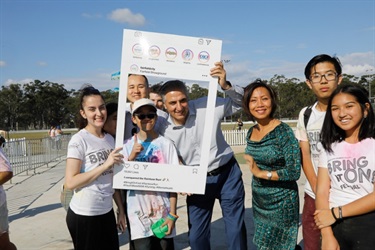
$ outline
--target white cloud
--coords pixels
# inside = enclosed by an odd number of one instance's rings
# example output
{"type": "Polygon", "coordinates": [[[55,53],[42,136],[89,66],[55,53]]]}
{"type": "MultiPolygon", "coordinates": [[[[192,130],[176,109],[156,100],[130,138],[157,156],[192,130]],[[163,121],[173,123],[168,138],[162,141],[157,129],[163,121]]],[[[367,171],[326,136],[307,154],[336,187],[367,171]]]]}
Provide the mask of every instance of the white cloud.
{"type": "MultiPolygon", "coordinates": [[[[288,78],[296,78],[302,81],[306,80],[303,71],[308,61],[298,62],[275,60],[268,60],[248,61],[236,62],[231,59],[230,63],[224,65],[227,72],[227,79],[238,85],[244,86],[253,81],[257,78],[261,78],[265,80],[271,79],[275,74],[279,75],[283,75],[288,78]]],[[[343,73],[356,76],[360,76],[366,74],[375,74],[375,53],[372,51],[368,52],[354,53],[343,55],[338,55],[339,58],[343,66],[343,73]]]]}
{"type": "Polygon", "coordinates": [[[82,13],[82,17],[89,19],[98,19],[102,17],[102,15],[100,14],[94,14],[82,13]]]}
{"type": "Polygon", "coordinates": [[[371,74],[375,74],[375,55],[373,51],[368,51],[370,52],[357,53],[353,53],[341,56],[338,56],[343,66],[343,73],[351,75],[360,76],[365,74],[369,74],[369,72],[374,72],[371,74]]]}
{"type": "Polygon", "coordinates": [[[34,82],[34,79],[26,78],[24,79],[17,80],[11,79],[7,79],[4,84],[4,86],[7,86],[11,84],[24,84],[32,82],[34,82]]]}
{"type": "Polygon", "coordinates": [[[224,65],[227,73],[227,79],[232,82],[241,86],[245,86],[251,82],[258,78],[265,80],[269,80],[275,75],[283,75],[288,78],[296,78],[300,80],[300,81],[304,81],[303,70],[305,66],[305,61],[304,63],[284,61],[271,61],[268,60],[264,61],[255,61],[257,62],[246,61],[235,63],[231,63],[224,65]]]}
{"type": "Polygon", "coordinates": [[[6,66],[6,62],[4,61],[0,61],[0,67],[5,67],[6,66]]]}
{"type": "Polygon", "coordinates": [[[47,66],[47,63],[43,61],[39,61],[38,63],[37,61],[37,65],[43,67],[47,66]]]}
{"type": "Polygon", "coordinates": [[[145,24],[145,17],[141,14],[136,14],[132,13],[130,9],[124,8],[126,9],[117,9],[111,12],[108,16],[109,19],[116,22],[121,23],[126,23],[133,26],[141,26],[145,24]]]}
{"type": "Polygon", "coordinates": [[[306,49],[307,47],[308,46],[304,43],[297,44],[297,47],[295,48],[300,49],[306,49]]]}
{"type": "Polygon", "coordinates": [[[366,28],[365,27],[365,31],[374,31],[375,30],[375,26],[370,27],[366,28]]]}

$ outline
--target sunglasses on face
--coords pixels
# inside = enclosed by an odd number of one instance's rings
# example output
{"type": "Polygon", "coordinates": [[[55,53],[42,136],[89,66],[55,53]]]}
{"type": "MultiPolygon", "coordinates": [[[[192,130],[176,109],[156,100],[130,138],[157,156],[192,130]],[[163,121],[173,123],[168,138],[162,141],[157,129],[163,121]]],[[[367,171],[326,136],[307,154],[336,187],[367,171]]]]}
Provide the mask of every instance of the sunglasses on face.
{"type": "Polygon", "coordinates": [[[156,116],[156,114],[154,113],[150,113],[146,114],[136,114],[134,115],[140,119],[140,120],[144,120],[146,118],[150,119],[154,119],[156,116]]]}

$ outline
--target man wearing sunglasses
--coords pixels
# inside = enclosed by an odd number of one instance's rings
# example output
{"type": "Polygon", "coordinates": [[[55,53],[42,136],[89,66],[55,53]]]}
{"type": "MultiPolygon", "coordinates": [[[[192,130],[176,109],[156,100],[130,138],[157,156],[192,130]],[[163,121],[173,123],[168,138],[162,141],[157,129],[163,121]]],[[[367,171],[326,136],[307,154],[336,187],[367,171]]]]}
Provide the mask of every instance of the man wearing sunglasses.
{"type": "MultiPolygon", "coordinates": [[[[192,194],[187,196],[189,235],[189,241],[191,249],[198,250],[204,250],[211,249],[210,242],[210,229],[214,203],[216,199],[220,200],[228,243],[228,249],[235,250],[247,249],[246,230],[244,222],[244,200],[245,194],[241,171],[231,148],[226,142],[221,130],[221,121],[224,117],[229,116],[241,109],[241,103],[244,91],[242,87],[233,85],[226,80],[226,72],[221,61],[211,69],[211,76],[218,77],[218,83],[229,98],[217,98],[214,113],[214,126],[210,150],[208,170],[207,174],[205,195],[192,194]]],[[[161,91],[166,111],[169,113],[168,124],[164,132],[164,136],[172,140],[175,144],[183,164],[191,166],[199,165],[204,128],[205,116],[207,109],[207,97],[200,98],[195,100],[188,100],[188,92],[184,82],[177,80],[172,80],[163,84],[161,91]]]]}

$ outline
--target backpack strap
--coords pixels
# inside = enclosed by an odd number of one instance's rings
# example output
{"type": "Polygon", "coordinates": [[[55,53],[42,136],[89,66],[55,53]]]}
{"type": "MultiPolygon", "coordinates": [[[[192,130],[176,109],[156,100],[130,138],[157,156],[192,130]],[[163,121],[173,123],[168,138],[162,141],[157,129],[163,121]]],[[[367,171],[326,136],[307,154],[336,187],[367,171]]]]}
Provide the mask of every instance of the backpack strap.
{"type": "Polygon", "coordinates": [[[304,112],[304,120],[305,130],[307,127],[307,125],[312,112],[312,105],[310,106],[308,106],[304,112]]]}

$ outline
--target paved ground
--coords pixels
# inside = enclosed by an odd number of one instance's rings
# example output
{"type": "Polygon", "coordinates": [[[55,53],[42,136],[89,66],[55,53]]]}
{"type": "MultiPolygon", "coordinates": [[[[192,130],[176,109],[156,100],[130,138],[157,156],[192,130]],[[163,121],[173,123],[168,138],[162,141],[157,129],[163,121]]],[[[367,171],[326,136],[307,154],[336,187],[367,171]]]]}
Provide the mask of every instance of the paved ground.
{"type": "MultiPolygon", "coordinates": [[[[43,167],[38,169],[36,174],[30,175],[21,174],[16,176],[12,179],[12,183],[8,183],[3,186],[7,191],[10,226],[10,235],[11,241],[15,243],[19,250],[54,249],[73,249],[69,234],[65,222],[66,211],[60,206],[59,196],[64,177],[65,166],[65,162],[62,160],[49,165],[49,167],[43,167]]],[[[177,235],[175,239],[176,250],[189,249],[187,234],[187,222],[185,198],[179,196],[178,203],[178,213],[180,217],[177,223],[177,235]]],[[[212,249],[219,250],[227,249],[225,240],[224,225],[221,215],[221,210],[219,204],[215,204],[214,213],[212,221],[212,234],[211,239],[212,245],[212,249]]],[[[255,249],[251,242],[254,230],[252,220],[251,197],[251,175],[246,165],[241,164],[246,193],[246,224],[249,244],[249,249],[255,249]]],[[[128,249],[128,235],[124,234],[119,237],[121,250],[128,249]]],[[[299,181],[301,205],[303,201],[303,186],[305,179],[303,175],[299,181]]],[[[244,146],[233,147],[235,152],[244,152],[244,146]]],[[[301,232],[299,232],[299,241],[301,241],[301,232]]]]}

